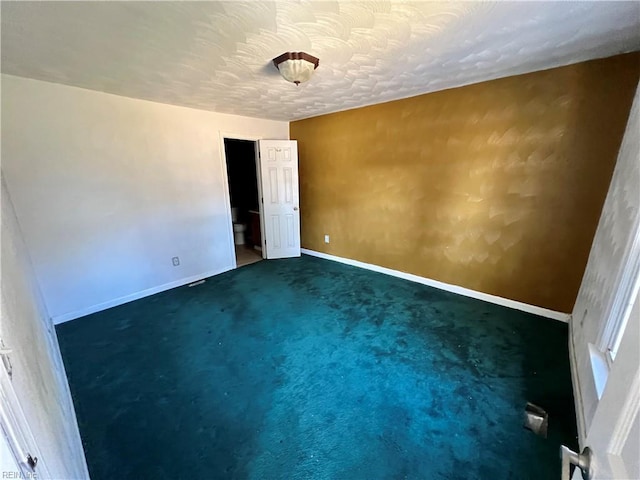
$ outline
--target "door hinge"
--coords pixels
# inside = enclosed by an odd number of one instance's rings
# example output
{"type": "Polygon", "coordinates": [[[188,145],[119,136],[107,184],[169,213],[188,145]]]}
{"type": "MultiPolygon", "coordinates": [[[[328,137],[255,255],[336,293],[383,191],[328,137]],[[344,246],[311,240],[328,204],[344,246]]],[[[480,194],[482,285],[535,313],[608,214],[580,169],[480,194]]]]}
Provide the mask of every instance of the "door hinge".
{"type": "Polygon", "coordinates": [[[31,469],[33,471],[35,471],[36,466],[38,462],[38,458],[36,457],[32,457],[28,452],[27,455],[26,461],[28,465],[31,469]]]}

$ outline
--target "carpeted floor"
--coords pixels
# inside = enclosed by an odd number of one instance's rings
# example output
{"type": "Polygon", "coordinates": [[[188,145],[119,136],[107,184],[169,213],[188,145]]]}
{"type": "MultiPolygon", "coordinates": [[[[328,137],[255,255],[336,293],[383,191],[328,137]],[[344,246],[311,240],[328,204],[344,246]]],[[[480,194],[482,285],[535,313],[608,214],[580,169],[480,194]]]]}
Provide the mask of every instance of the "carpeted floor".
{"type": "Polygon", "coordinates": [[[57,326],[57,332],[71,387],[92,479],[343,479],[347,480],[400,479],[560,479],[559,443],[577,447],[565,324],[329,261],[304,256],[296,259],[264,261],[209,279],[202,286],[179,288],[57,326]],[[546,440],[523,428],[523,412],[527,400],[544,407],[550,414],[549,436],[546,440]]]}

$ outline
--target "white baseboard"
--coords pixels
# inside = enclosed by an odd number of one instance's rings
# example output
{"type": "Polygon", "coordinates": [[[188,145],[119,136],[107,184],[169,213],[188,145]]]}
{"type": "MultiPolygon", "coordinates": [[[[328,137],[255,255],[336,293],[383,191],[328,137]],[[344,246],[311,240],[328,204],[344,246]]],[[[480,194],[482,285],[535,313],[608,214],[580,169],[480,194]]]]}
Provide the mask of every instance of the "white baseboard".
{"type": "Polygon", "coordinates": [[[220,269],[207,272],[175,281],[128,295],[79,310],[61,315],[52,317],[52,322],[56,325],[69,321],[94,313],[158,293],[174,288],[182,286],[216,275],[226,272],[235,268],[234,266],[230,266],[220,269]]]}
{"type": "Polygon", "coordinates": [[[570,314],[560,312],[493,295],[423,277],[376,265],[302,248],[301,252],[305,254],[354,266],[389,275],[461,295],[477,299],[548,318],[568,323],[570,314]]]}

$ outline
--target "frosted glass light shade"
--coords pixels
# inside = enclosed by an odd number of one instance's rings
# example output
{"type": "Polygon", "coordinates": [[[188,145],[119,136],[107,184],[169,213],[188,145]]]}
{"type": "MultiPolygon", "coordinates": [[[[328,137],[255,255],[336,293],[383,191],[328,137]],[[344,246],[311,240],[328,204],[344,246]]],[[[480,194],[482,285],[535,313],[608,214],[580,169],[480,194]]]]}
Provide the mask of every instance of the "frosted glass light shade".
{"type": "Polygon", "coordinates": [[[319,59],[303,52],[287,52],[272,60],[285,80],[297,84],[308,81],[319,64],[319,59]]]}
{"type": "Polygon", "coordinates": [[[290,82],[298,84],[308,81],[311,77],[315,68],[313,64],[308,62],[305,60],[287,60],[278,66],[280,72],[284,79],[290,82]]]}

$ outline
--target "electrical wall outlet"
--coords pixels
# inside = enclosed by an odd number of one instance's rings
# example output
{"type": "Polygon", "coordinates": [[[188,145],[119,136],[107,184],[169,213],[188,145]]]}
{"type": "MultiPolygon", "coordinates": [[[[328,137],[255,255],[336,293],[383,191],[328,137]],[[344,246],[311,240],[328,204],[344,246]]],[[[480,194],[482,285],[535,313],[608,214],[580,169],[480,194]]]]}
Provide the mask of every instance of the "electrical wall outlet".
{"type": "Polygon", "coordinates": [[[172,257],[172,262],[173,266],[178,266],[180,265],[180,261],[179,257],[175,256],[177,257],[172,257]]]}
{"type": "Polygon", "coordinates": [[[324,242],[328,244],[330,243],[330,236],[327,234],[325,234],[324,237],[324,242]]]}

